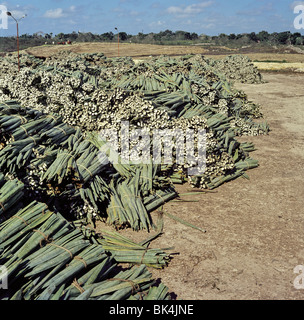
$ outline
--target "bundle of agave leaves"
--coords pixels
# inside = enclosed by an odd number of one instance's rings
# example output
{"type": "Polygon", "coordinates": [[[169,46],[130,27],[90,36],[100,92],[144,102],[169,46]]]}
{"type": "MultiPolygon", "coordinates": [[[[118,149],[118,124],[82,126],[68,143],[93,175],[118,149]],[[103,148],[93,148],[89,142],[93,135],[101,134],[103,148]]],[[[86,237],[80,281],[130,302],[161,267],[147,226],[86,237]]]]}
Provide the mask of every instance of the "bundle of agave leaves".
{"type": "Polygon", "coordinates": [[[53,116],[44,114],[39,111],[22,107],[14,102],[8,102],[0,105],[0,126],[2,141],[0,156],[0,169],[2,173],[10,178],[17,178],[25,184],[25,192],[28,198],[45,202],[60,211],[69,212],[71,219],[80,219],[84,218],[91,222],[95,219],[99,218],[119,228],[128,226],[136,230],[144,229],[149,230],[154,226],[149,213],[159,207],[167,201],[178,196],[170,179],[169,168],[163,168],[159,165],[125,165],[118,163],[111,163],[106,154],[100,152],[98,135],[94,133],[86,137],[80,130],[63,123],[60,119],[53,116]]]}
{"type": "Polygon", "coordinates": [[[205,73],[208,71],[216,70],[218,75],[223,79],[227,79],[231,81],[237,81],[243,83],[255,84],[259,84],[264,82],[261,74],[250,59],[246,56],[242,55],[230,55],[220,59],[213,59],[204,57],[196,56],[192,59],[197,66],[198,63],[197,69],[205,69],[205,73]]]}
{"type": "Polygon", "coordinates": [[[161,268],[167,266],[171,256],[160,249],[149,249],[150,238],[139,245],[116,233],[107,231],[97,235],[91,230],[76,223],[70,223],[58,212],[51,211],[45,203],[31,200],[23,195],[24,185],[16,179],[5,182],[4,178],[0,192],[0,199],[2,206],[0,229],[0,260],[1,266],[0,281],[6,288],[0,292],[0,300],[116,300],[137,299],[158,300],[171,299],[167,288],[163,283],[157,284],[146,267],[161,268]],[[118,266],[119,262],[131,264],[122,271],[118,266]]]}
{"type": "MultiPolygon", "coordinates": [[[[101,54],[77,54],[66,52],[44,60],[25,55],[22,59],[23,67],[21,72],[7,72],[1,76],[0,87],[3,99],[18,99],[23,105],[36,108],[44,112],[60,116],[64,122],[73,126],[78,126],[84,131],[98,131],[106,129],[120,130],[122,121],[129,121],[130,128],[145,128],[151,133],[153,129],[207,129],[207,149],[210,153],[206,163],[210,168],[201,177],[188,180],[196,187],[211,188],[218,186],[224,175],[233,173],[234,167],[233,163],[246,158],[242,151],[238,150],[239,144],[234,140],[237,135],[258,135],[268,133],[269,128],[267,123],[253,121],[262,116],[258,106],[249,101],[244,93],[237,90],[211,67],[207,71],[201,62],[203,58],[199,56],[191,56],[180,58],[161,57],[136,64],[129,58],[109,59],[101,54]],[[213,178],[217,179],[215,186],[210,182],[213,178]]],[[[13,68],[12,56],[1,61],[4,66],[13,68]]],[[[174,168],[186,175],[184,168],[174,168]]]]}
{"type": "MultiPolygon", "coordinates": [[[[262,116],[258,105],[251,103],[243,92],[235,90],[223,74],[218,72],[218,64],[214,68],[212,63],[200,56],[177,58],[159,57],[136,64],[129,58],[109,59],[100,54],[85,54],[79,55],[67,52],[44,60],[25,55],[21,57],[22,71],[18,73],[12,56],[0,60],[1,69],[0,80],[0,101],[14,99],[20,101],[23,106],[35,107],[48,112],[56,113],[62,117],[64,122],[82,127],[86,130],[98,130],[112,127],[123,119],[128,119],[137,127],[154,127],[166,126],[169,120],[182,118],[191,118],[196,115],[207,117],[219,113],[227,116],[231,125],[235,130],[236,134],[247,135],[257,135],[267,133],[268,127],[264,124],[258,125],[252,120],[262,116]],[[124,89],[123,93],[116,89],[124,89]]],[[[224,63],[229,65],[231,58],[224,63]]],[[[245,72],[250,75],[255,72],[245,72]]],[[[242,65],[242,70],[246,68],[242,65]]]]}
{"type": "MultiPolygon", "coordinates": [[[[212,69],[206,71],[206,67],[200,67],[203,58],[199,56],[190,56],[177,59],[162,57],[135,64],[130,58],[109,59],[101,54],[78,54],[64,52],[45,60],[26,55],[21,56],[21,73],[15,72],[13,56],[4,57],[1,61],[4,72],[0,79],[0,88],[3,98],[18,98],[24,110],[14,101],[2,105],[3,114],[0,121],[2,133],[2,150],[0,154],[0,168],[14,174],[16,168],[23,173],[26,167],[25,182],[32,188],[33,192],[38,194],[43,185],[44,194],[54,194],[73,199],[73,204],[67,202],[73,215],[79,218],[85,216],[91,218],[96,215],[101,216],[96,199],[103,204],[109,202],[107,213],[112,224],[120,226],[125,224],[127,213],[123,212],[117,217],[117,208],[129,211],[122,202],[127,201],[123,195],[132,194],[133,205],[141,215],[131,219],[131,224],[134,229],[149,228],[152,223],[138,198],[155,196],[154,185],[160,190],[166,190],[158,198],[162,199],[175,197],[171,182],[182,183],[187,179],[195,187],[213,189],[225,182],[240,176],[247,177],[245,170],[258,166],[258,162],[249,157],[249,152],[255,150],[251,143],[240,143],[235,139],[239,135],[256,135],[269,133],[267,123],[253,121],[262,116],[258,106],[248,101],[245,94],[234,89],[230,83],[212,69]],[[180,165],[173,161],[172,165],[154,165],[148,174],[137,174],[136,170],[144,170],[148,165],[129,168],[125,165],[102,166],[98,149],[102,146],[94,133],[88,140],[89,133],[107,129],[120,131],[122,121],[128,121],[130,128],[146,128],[152,138],[154,129],[181,129],[184,133],[190,128],[197,132],[203,128],[206,133],[206,168],[202,175],[187,176],[189,164],[180,165]],[[142,185],[146,187],[149,180],[153,181],[147,190],[143,190],[142,185]],[[135,180],[141,187],[132,189],[135,180]],[[75,182],[79,185],[75,191],[75,182]]],[[[152,209],[158,208],[142,199],[152,209]]],[[[120,151],[121,141],[118,141],[117,151],[120,151]]]]}
{"type": "MultiPolygon", "coordinates": [[[[172,183],[184,183],[186,178],[184,168],[179,165],[170,165],[154,164],[152,160],[147,164],[125,164],[113,160],[115,152],[109,148],[106,154],[101,151],[105,142],[94,132],[84,134],[79,128],[74,128],[62,122],[60,118],[45,114],[37,110],[23,107],[13,101],[0,104],[0,124],[1,134],[0,171],[24,182],[28,196],[48,203],[70,213],[74,219],[86,218],[89,222],[94,218],[98,217],[119,228],[130,225],[134,230],[144,229],[149,230],[154,225],[149,213],[154,211],[166,202],[178,196],[172,183]]],[[[246,170],[256,167],[259,163],[249,157],[249,152],[255,148],[251,143],[240,143],[235,140],[233,132],[221,132],[219,127],[226,128],[225,122],[214,116],[207,121],[198,121],[209,133],[210,137],[207,142],[206,159],[206,168],[203,176],[189,176],[192,185],[212,189],[227,181],[242,176],[247,177],[246,170]]]]}

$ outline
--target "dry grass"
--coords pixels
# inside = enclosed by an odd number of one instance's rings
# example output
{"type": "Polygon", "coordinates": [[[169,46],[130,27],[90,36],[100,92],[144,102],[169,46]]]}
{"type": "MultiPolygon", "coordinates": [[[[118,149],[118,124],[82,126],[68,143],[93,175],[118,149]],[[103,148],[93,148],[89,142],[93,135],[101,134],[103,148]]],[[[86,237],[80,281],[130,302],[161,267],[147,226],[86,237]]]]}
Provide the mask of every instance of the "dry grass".
{"type": "MultiPolygon", "coordinates": [[[[142,44],[131,44],[121,43],[119,47],[120,56],[128,56],[133,58],[137,61],[145,59],[151,56],[167,55],[174,56],[179,56],[189,54],[202,54],[207,57],[217,59],[223,58],[229,54],[238,54],[237,50],[233,50],[226,47],[212,47],[206,48],[198,46],[173,46],[142,44]]],[[[259,70],[268,71],[291,71],[304,72],[304,54],[275,52],[275,50],[272,52],[267,52],[263,53],[259,52],[245,53],[252,61],[258,60],[255,63],[259,70]],[[277,61],[277,63],[273,63],[268,61],[277,61]],[[287,63],[279,63],[283,61],[287,63]]],[[[71,45],[49,45],[29,48],[25,51],[30,54],[41,57],[48,57],[57,53],[63,50],[69,50],[76,53],[103,53],[108,57],[118,57],[118,46],[114,43],[76,43],[71,45]]]]}
{"type": "MultiPolygon", "coordinates": [[[[272,60],[272,61],[276,61],[281,62],[285,60],[289,63],[304,63],[304,54],[295,54],[287,53],[283,54],[281,53],[277,53],[273,52],[275,53],[249,53],[243,54],[249,57],[252,61],[258,60],[260,62],[272,60]]],[[[223,58],[227,55],[225,54],[214,55],[206,53],[205,56],[210,58],[219,59],[223,58]]]]}
{"type": "Polygon", "coordinates": [[[275,63],[269,62],[271,63],[263,62],[254,62],[254,64],[259,70],[264,71],[287,71],[304,72],[304,63],[294,62],[296,63],[275,63]]]}
{"type": "MultiPolygon", "coordinates": [[[[165,46],[146,44],[131,44],[121,43],[119,46],[120,56],[126,56],[133,57],[138,59],[153,56],[164,55],[162,54],[171,55],[199,54],[204,54],[209,51],[201,47],[193,46],[165,46]]],[[[82,53],[104,53],[108,57],[118,57],[118,45],[111,43],[77,43],[70,45],[49,45],[30,48],[26,49],[26,52],[37,56],[44,57],[48,57],[59,52],[63,50],[69,50],[73,52],[82,53]]]]}

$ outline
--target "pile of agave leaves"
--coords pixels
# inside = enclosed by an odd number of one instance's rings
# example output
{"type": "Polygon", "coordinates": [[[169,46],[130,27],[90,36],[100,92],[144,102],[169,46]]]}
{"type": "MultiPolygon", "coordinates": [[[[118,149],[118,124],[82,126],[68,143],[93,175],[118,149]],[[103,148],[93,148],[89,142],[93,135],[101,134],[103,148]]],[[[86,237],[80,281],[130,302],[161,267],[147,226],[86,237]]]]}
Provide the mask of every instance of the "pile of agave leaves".
{"type": "MultiPolygon", "coordinates": [[[[47,59],[38,58],[28,55],[21,55],[21,72],[18,71],[14,54],[1,58],[0,89],[0,212],[0,265],[6,266],[9,289],[0,293],[0,299],[51,300],[94,299],[112,300],[127,299],[170,299],[167,286],[156,283],[147,268],[165,268],[172,258],[165,250],[149,248],[151,241],[162,233],[162,218],[154,221],[152,213],[169,201],[179,197],[174,184],[189,183],[196,188],[211,190],[228,181],[240,177],[248,178],[247,170],[258,166],[258,162],[249,156],[254,147],[251,143],[239,143],[237,136],[267,134],[269,130],[267,123],[263,122],[259,106],[249,101],[244,93],[236,90],[223,74],[219,73],[212,63],[200,56],[189,56],[178,58],[162,57],[150,59],[136,64],[129,58],[107,58],[102,54],[79,54],[64,52],[47,59]],[[190,165],[182,165],[174,161],[170,164],[154,164],[152,155],[149,163],[125,163],[118,161],[121,141],[115,150],[108,148],[106,152],[101,152],[107,141],[100,139],[100,131],[109,129],[120,131],[123,122],[128,122],[130,129],[146,129],[151,136],[154,129],[206,130],[206,169],[202,175],[188,175],[190,165]],[[113,230],[96,234],[92,229],[97,219],[117,229],[128,228],[157,232],[142,243],[135,243],[113,230]],[[121,272],[120,263],[129,263],[130,267],[121,272]]],[[[247,68],[251,82],[261,82],[261,77],[248,61],[247,68]]],[[[232,56],[233,63],[237,65],[237,58],[232,56]]]]}

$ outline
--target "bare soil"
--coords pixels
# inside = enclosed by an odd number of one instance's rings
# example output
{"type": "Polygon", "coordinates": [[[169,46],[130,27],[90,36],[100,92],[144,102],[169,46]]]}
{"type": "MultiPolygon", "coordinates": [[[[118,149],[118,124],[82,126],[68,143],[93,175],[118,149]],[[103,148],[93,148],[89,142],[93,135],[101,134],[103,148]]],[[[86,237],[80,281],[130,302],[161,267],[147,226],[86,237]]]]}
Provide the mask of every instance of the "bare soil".
{"type": "MultiPolygon", "coordinates": [[[[192,46],[182,46],[142,44],[138,44],[120,43],[119,48],[119,56],[128,56],[137,59],[144,59],[150,56],[168,55],[175,56],[180,56],[188,54],[200,54],[217,59],[223,58],[229,54],[245,54],[252,60],[257,60],[261,61],[268,60],[276,60],[281,61],[285,60],[289,63],[304,62],[304,54],[298,53],[286,47],[286,50],[273,48],[268,48],[268,50],[249,47],[245,49],[233,49],[221,46],[200,46],[196,45],[192,46]]],[[[37,56],[44,57],[48,57],[63,50],[69,50],[78,53],[103,53],[108,57],[118,57],[118,43],[75,43],[71,45],[48,45],[29,48],[24,51],[37,56]]]]}
{"type": "MultiPolygon", "coordinates": [[[[159,279],[168,286],[173,298],[188,300],[303,300],[304,290],[294,289],[294,267],[304,264],[304,221],[303,217],[304,173],[304,95],[303,90],[304,74],[266,74],[262,75],[268,83],[255,85],[236,84],[237,88],[244,90],[248,95],[249,99],[261,104],[263,113],[271,128],[270,135],[255,137],[241,137],[241,141],[253,141],[258,149],[252,153],[252,157],[259,160],[261,166],[248,172],[250,180],[239,178],[216,189],[216,193],[210,193],[193,196],[182,196],[186,200],[194,200],[199,202],[170,202],[164,206],[164,210],[208,231],[203,233],[164,216],[164,234],[152,243],[152,247],[162,248],[175,247],[170,252],[175,253],[168,267],[162,270],[150,269],[154,277],[159,279]]],[[[147,232],[135,233],[129,230],[119,232],[138,241],[147,238],[147,232]]],[[[177,190],[183,193],[192,189],[187,185],[177,186],[177,190]]]]}
{"type": "MultiPolygon", "coordinates": [[[[151,56],[158,56],[163,54],[172,55],[201,54],[204,54],[208,52],[208,50],[201,47],[193,46],[167,46],[147,44],[139,44],[119,43],[119,56],[126,56],[135,58],[139,59],[144,58],[151,56]]],[[[25,51],[30,54],[41,57],[49,57],[63,50],[69,50],[73,52],[80,53],[104,53],[108,57],[118,57],[118,44],[112,43],[76,43],[71,45],[49,45],[30,48],[26,49],[25,51]]]]}
{"type": "Polygon", "coordinates": [[[266,71],[293,72],[304,72],[304,63],[302,62],[285,63],[271,62],[254,62],[254,65],[261,71],[266,71]]]}

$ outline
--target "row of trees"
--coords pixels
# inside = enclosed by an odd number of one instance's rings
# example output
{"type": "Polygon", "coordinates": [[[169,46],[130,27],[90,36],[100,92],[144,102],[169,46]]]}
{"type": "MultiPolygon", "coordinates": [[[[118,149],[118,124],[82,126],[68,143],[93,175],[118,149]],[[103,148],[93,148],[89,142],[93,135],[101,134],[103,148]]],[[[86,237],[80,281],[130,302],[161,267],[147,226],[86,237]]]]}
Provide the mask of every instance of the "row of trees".
{"type": "MultiPolygon", "coordinates": [[[[146,34],[141,32],[136,35],[131,35],[124,32],[119,33],[120,40],[123,42],[125,41],[137,43],[160,43],[187,42],[198,43],[202,42],[220,44],[226,44],[230,43],[241,44],[259,43],[278,44],[304,45],[304,37],[299,32],[291,33],[290,31],[269,33],[267,31],[237,34],[226,34],[222,33],[217,36],[199,35],[194,32],[178,31],[174,32],[170,30],[166,30],[158,33],[150,33],[146,34]]],[[[68,34],[60,33],[54,37],[62,41],[66,40],[83,42],[88,41],[98,41],[109,42],[117,40],[117,35],[112,32],[107,32],[102,34],[98,34],[75,32],[73,32],[68,34]]]]}
{"type": "MultiPolygon", "coordinates": [[[[0,53],[7,52],[11,52],[16,51],[16,38],[14,37],[0,37],[0,53]]],[[[42,38],[37,38],[33,37],[31,38],[27,38],[21,37],[19,43],[20,41],[20,50],[26,49],[26,48],[30,47],[39,46],[44,44],[46,40],[42,38]]]]}
{"type": "MultiPolygon", "coordinates": [[[[237,34],[226,34],[222,33],[216,36],[200,35],[193,32],[164,30],[158,33],[150,33],[146,34],[141,32],[136,35],[131,35],[124,32],[119,32],[119,37],[121,42],[126,42],[152,44],[202,44],[236,46],[236,47],[250,45],[258,43],[273,45],[284,45],[288,44],[295,45],[304,45],[304,37],[299,32],[291,33],[290,31],[269,33],[266,31],[237,34]]],[[[49,33],[37,32],[32,35],[24,34],[20,36],[20,45],[22,49],[32,46],[42,45],[46,42],[50,44],[64,41],[79,42],[112,42],[117,41],[117,33],[109,32],[98,34],[94,34],[90,32],[74,32],[70,33],[60,33],[56,35],[49,33]]],[[[5,52],[15,50],[15,37],[0,37],[0,51],[5,52]]]]}
{"type": "Polygon", "coordinates": [[[217,38],[221,39],[223,41],[237,41],[241,39],[247,38],[248,41],[253,42],[259,43],[262,42],[272,44],[286,44],[299,45],[303,45],[304,41],[304,36],[300,35],[302,34],[298,32],[294,33],[289,32],[291,31],[269,33],[266,31],[262,31],[258,33],[253,32],[246,34],[232,34],[228,35],[224,34],[221,34],[217,37],[213,37],[213,39],[217,40],[217,38]]]}
{"type": "MultiPolygon", "coordinates": [[[[141,42],[146,40],[151,41],[151,40],[158,41],[170,41],[195,40],[199,39],[198,34],[183,31],[179,31],[173,32],[168,30],[157,33],[153,33],[145,34],[141,32],[136,35],[131,35],[124,32],[119,32],[119,37],[121,41],[141,42]]],[[[90,32],[85,33],[79,32],[78,33],[74,31],[75,32],[64,34],[66,33],[60,33],[55,35],[54,39],[64,41],[80,41],[78,42],[87,41],[102,41],[109,42],[117,40],[117,33],[115,34],[112,32],[108,32],[101,34],[94,34],[90,32]]],[[[45,38],[48,39],[53,38],[53,34],[45,34],[45,38]]],[[[25,36],[32,37],[29,35],[23,35],[25,36]]],[[[40,37],[42,35],[37,35],[40,37]]]]}

